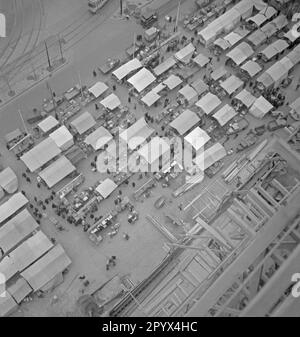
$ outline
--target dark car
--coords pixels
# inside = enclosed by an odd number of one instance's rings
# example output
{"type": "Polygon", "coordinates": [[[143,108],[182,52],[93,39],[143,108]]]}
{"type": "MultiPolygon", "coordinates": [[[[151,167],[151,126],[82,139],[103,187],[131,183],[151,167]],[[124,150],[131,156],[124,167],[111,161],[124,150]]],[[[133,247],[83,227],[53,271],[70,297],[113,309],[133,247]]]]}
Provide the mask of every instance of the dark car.
{"type": "Polygon", "coordinates": [[[267,127],[269,131],[273,131],[283,128],[287,126],[287,121],[288,120],[280,118],[282,119],[280,119],[274,120],[268,123],[267,127]]]}

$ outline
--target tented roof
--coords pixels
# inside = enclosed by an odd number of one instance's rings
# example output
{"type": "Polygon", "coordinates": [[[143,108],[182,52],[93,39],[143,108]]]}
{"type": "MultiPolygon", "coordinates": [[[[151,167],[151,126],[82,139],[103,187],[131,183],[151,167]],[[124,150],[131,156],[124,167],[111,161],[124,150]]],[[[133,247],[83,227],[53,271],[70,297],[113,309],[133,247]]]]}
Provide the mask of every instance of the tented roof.
{"type": "Polygon", "coordinates": [[[172,74],[173,75],[170,75],[167,79],[163,81],[163,85],[164,84],[171,90],[175,88],[182,83],[182,82],[181,78],[177,76],[172,74]]]}
{"type": "Polygon", "coordinates": [[[249,92],[245,89],[242,90],[242,91],[235,96],[235,98],[239,100],[248,108],[253,104],[256,99],[256,97],[254,96],[249,92]]]}
{"type": "Polygon", "coordinates": [[[0,261],[0,271],[1,275],[3,275],[7,283],[12,277],[18,273],[17,265],[14,264],[14,259],[7,255],[0,261]]]}
{"type": "Polygon", "coordinates": [[[184,96],[185,99],[189,102],[194,99],[197,98],[198,94],[191,86],[187,84],[183,88],[179,90],[179,93],[184,96]]]}
{"type": "Polygon", "coordinates": [[[149,107],[150,107],[157,101],[161,98],[161,96],[155,92],[153,91],[148,92],[142,99],[141,99],[143,103],[144,103],[149,107]]]}
{"type": "Polygon", "coordinates": [[[112,179],[107,178],[96,187],[96,191],[105,199],[106,198],[119,186],[113,182],[115,181],[110,180],[112,179]]]}
{"type": "Polygon", "coordinates": [[[40,143],[38,144],[33,148],[27,152],[22,156],[21,155],[21,159],[31,172],[35,171],[44,165],[52,159],[57,156],[61,153],[61,150],[52,139],[48,137],[40,143]]]}
{"type": "Polygon", "coordinates": [[[227,104],[225,105],[212,116],[218,121],[221,126],[223,126],[228,123],[231,119],[237,115],[237,112],[229,105],[227,104]]]}
{"type": "Polygon", "coordinates": [[[5,254],[6,253],[13,249],[23,240],[27,237],[35,230],[39,227],[39,226],[35,220],[28,211],[29,210],[25,209],[22,211],[6,223],[0,228],[0,246],[3,250],[5,254]]]}
{"type": "Polygon", "coordinates": [[[277,82],[283,80],[288,74],[288,69],[280,62],[276,62],[265,72],[270,75],[274,82],[277,82]]]}
{"type": "Polygon", "coordinates": [[[200,122],[200,119],[196,113],[188,109],[184,111],[177,117],[177,118],[170,123],[170,127],[174,128],[180,135],[183,135],[195,126],[200,122]]]}
{"type": "Polygon", "coordinates": [[[6,295],[2,294],[4,293],[0,294],[0,317],[8,316],[11,313],[15,310],[16,310],[18,306],[16,302],[11,295],[7,292],[4,294],[6,295]]]}
{"type": "Polygon", "coordinates": [[[64,149],[68,143],[70,146],[74,143],[73,140],[73,136],[65,125],[63,125],[57,129],[48,136],[56,143],[56,144],[60,149],[64,149]]]}
{"type": "Polygon", "coordinates": [[[240,88],[243,84],[243,81],[242,81],[237,77],[233,75],[226,79],[225,81],[221,82],[220,86],[230,95],[240,88]]]}
{"type": "Polygon", "coordinates": [[[237,65],[239,65],[252,55],[253,55],[254,52],[250,45],[245,42],[242,42],[231,51],[225,55],[229,58],[237,65]]]}
{"type": "Polygon", "coordinates": [[[97,98],[107,91],[109,89],[108,87],[105,83],[98,81],[100,82],[95,83],[92,87],[91,87],[87,90],[96,98],[97,98]]]}
{"type": "Polygon", "coordinates": [[[191,131],[188,135],[184,137],[185,142],[189,143],[193,148],[197,151],[203,147],[210,139],[210,136],[203,130],[199,127],[197,127],[191,131]]]}
{"type": "Polygon", "coordinates": [[[273,19],[271,23],[272,23],[276,26],[278,30],[280,30],[286,26],[288,25],[288,21],[285,15],[282,14],[278,16],[274,19],[273,19]]]}
{"type": "Polygon", "coordinates": [[[161,156],[163,156],[170,151],[170,147],[168,143],[162,138],[158,136],[152,138],[151,141],[146,144],[140,149],[138,151],[139,155],[144,158],[148,164],[152,164],[156,162],[161,156]]]}
{"type": "Polygon", "coordinates": [[[279,39],[267,47],[262,51],[261,52],[267,59],[271,59],[274,56],[285,50],[288,46],[288,44],[286,41],[282,40],[279,39]]]}
{"type": "Polygon", "coordinates": [[[294,66],[298,64],[300,61],[300,51],[297,47],[295,48],[290,52],[285,56],[290,59],[294,66]]]}
{"type": "Polygon", "coordinates": [[[225,50],[231,47],[231,44],[223,38],[218,38],[218,39],[214,41],[214,45],[216,45],[222,49],[223,50],[225,50]]]}
{"type": "Polygon", "coordinates": [[[121,66],[112,73],[118,80],[121,80],[131,73],[133,71],[138,69],[142,67],[142,65],[140,61],[136,58],[133,58],[135,59],[129,61],[121,66]]]}
{"type": "Polygon", "coordinates": [[[144,118],[145,117],[142,117],[132,125],[121,133],[120,135],[120,139],[127,143],[128,147],[132,150],[134,150],[139,146],[143,144],[149,136],[150,137],[155,131],[155,130],[149,127],[144,118]]]}
{"type": "Polygon", "coordinates": [[[277,26],[274,23],[270,22],[265,25],[261,27],[261,31],[265,34],[266,34],[267,37],[270,37],[275,34],[278,30],[277,26]]]}
{"type": "Polygon", "coordinates": [[[226,151],[222,144],[218,143],[216,143],[208,149],[201,153],[194,159],[194,163],[203,171],[210,167],[212,165],[226,156],[226,151]]]}
{"type": "Polygon", "coordinates": [[[21,136],[22,134],[22,133],[18,127],[17,129],[12,131],[5,135],[5,139],[7,143],[8,143],[21,136]]]}
{"type": "Polygon", "coordinates": [[[113,137],[108,130],[107,130],[102,126],[99,127],[85,138],[85,143],[91,145],[95,151],[101,149],[102,147],[113,139],[113,137]]]}
{"type": "Polygon", "coordinates": [[[263,118],[273,107],[273,105],[269,102],[262,96],[258,97],[251,107],[250,110],[249,110],[252,115],[257,118],[263,118]]]}
{"type": "Polygon", "coordinates": [[[10,197],[6,202],[1,204],[0,207],[0,224],[1,224],[8,218],[13,215],[28,203],[28,199],[20,192],[18,192],[10,197]]]}
{"type": "Polygon", "coordinates": [[[263,42],[267,39],[267,36],[264,32],[259,29],[258,29],[252,33],[252,34],[247,37],[247,40],[253,44],[255,46],[257,46],[263,42]]]}
{"type": "Polygon", "coordinates": [[[176,64],[176,60],[172,57],[170,57],[163,62],[154,68],[153,71],[156,76],[160,76],[161,75],[167,71],[171,68],[176,64]]]}
{"type": "Polygon", "coordinates": [[[284,34],[284,37],[290,41],[291,42],[293,42],[300,37],[300,32],[298,30],[300,26],[300,21],[294,25],[293,26],[288,32],[284,34]]]}
{"type": "Polygon", "coordinates": [[[263,73],[257,78],[257,82],[260,82],[266,89],[270,87],[274,82],[272,78],[268,73],[265,72],[263,73]]]}
{"type": "Polygon", "coordinates": [[[298,98],[289,105],[291,108],[292,109],[294,110],[298,113],[300,113],[300,97],[298,98]]]}
{"type": "Polygon", "coordinates": [[[39,231],[29,238],[15,249],[9,255],[13,262],[16,268],[20,272],[26,268],[41,257],[44,254],[53,247],[53,243],[49,239],[42,231],[39,231]]]}
{"type": "Polygon", "coordinates": [[[139,92],[143,91],[146,88],[157,79],[155,77],[148,69],[144,68],[142,68],[141,70],[130,78],[128,80],[129,83],[132,84],[135,89],[139,92]]]}
{"type": "Polygon", "coordinates": [[[252,22],[258,27],[260,27],[266,20],[267,22],[267,17],[264,15],[260,13],[259,13],[254,16],[245,20],[248,22],[252,22]]]}
{"type": "Polygon", "coordinates": [[[222,103],[220,99],[215,95],[209,92],[197,102],[196,101],[196,106],[200,108],[204,113],[208,115],[209,114],[212,112],[222,103]]]}
{"type": "Polygon", "coordinates": [[[14,193],[17,191],[18,187],[18,179],[14,171],[9,167],[6,168],[0,172],[0,185],[4,191],[5,191],[10,194],[14,193]]]}
{"type": "Polygon", "coordinates": [[[76,170],[75,166],[64,156],[62,156],[59,158],[54,162],[39,173],[39,175],[46,183],[49,188],[50,188],[57,184],[58,183],[70,174],[76,170]]]}
{"type": "Polygon", "coordinates": [[[115,110],[117,108],[121,105],[121,101],[119,99],[116,95],[112,93],[101,101],[100,102],[103,106],[111,111],[115,110]]]}
{"type": "Polygon", "coordinates": [[[265,3],[265,8],[261,10],[261,13],[267,17],[268,20],[270,18],[277,13],[277,10],[273,7],[266,4],[265,3]]]}
{"type": "Polygon", "coordinates": [[[152,89],[151,91],[158,94],[160,92],[166,88],[166,86],[162,83],[160,83],[153,88],[152,89]]]}
{"type": "Polygon", "coordinates": [[[193,62],[194,62],[200,66],[200,67],[204,67],[209,61],[209,58],[206,56],[200,53],[193,58],[193,62]]]}
{"type": "MultiPolygon", "coordinates": [[[[8,293],[12,296],[17,303],[20,304],[24,298],[28,296],[32,291],[32,289],[24,278],[20,277],[16,281],[7,288],[8,293]]],[[[1,317],[1,313],[0,315],[1,317]]]]}
{"type": "Polygon", "coordinates": [[[54,128],[58,125],[59,125],[59,122],[51,115],[47,117],[42,121],[38,124],[38,126],[42,131],[42,132],[46,133],[53,129],[54,128]]]}
{"type": "Polygon", "coordinates": [[[191,86],[197,91],[198,95],[200,95],[207,91],[208,89],[208,87],[206,83],[200,78],[199,78],[195,80],[191,83],[191,86]]]}
{"type": "Polygon", "coordinates": [[[224,40],[228,42],[230,46],[233,46],[241,40],[244,37],[235,32],[232,32],[230,33],[224,37],[224,40]]]}
{"type": "Polygon", "coordinates": [[[24,271],[20,275],[27,281],[34,291],[38,290],[44,286],[56,276],[60,273],[64,271],[71,263],[71,261],[65,252],[61,245],[58,244],[45,255],[24,271]]]}
{"type": "Polygon", "coordinates": [[[253,77],[257,75],[262,69],[262,68],[257,62],[250,60],[241,66],[241,69],[248,73],[250,77],[253,77]]]}
{"type": "Polygon", "coordinates": [[[201,30],[198,34],[201,38],[204,43],[207,44],[208,44],[214,40],[217,34],[215,28],[208,25],[208,26],[201,30]]]}
{"type": "Polygon", "coordinates": [[[213,71],[210,76],[211,76],[212,79],[216,81],[219,80],[219,79],[227,74],[227,69],[226,71],[225,67],[222,66],[218,68],[213,71]]]}
{"type": "Polygon", "coordinates": [[[96,122],[93,116],[87,111],[83,113],[80,116],[75,119],[70,123],[80,135],[84,133],[96,125],[96,122]]]}
{"type": "Polygon", "coordinates": [[[184,47],[176,53],[174,54],[175,58],[184,63],[187,64],[190,60],[195,50],[194,44],[190,43],[188,45],[184,47]]]}

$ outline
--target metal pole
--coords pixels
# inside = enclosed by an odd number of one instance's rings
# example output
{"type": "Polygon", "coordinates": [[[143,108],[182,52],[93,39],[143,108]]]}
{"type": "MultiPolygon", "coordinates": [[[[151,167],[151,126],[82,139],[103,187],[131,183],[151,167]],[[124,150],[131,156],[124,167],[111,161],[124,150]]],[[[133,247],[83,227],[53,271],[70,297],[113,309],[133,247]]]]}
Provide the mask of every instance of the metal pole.
{"type": "Polygon", "coordinates": [[[134,46],[133,55],[133,60],[135,57],[135,53],[136,47],[135,49],[136,41],[136,35],[134,32],[134,44],[133,42],[134,46]]]}
{"type": "Polygon", "coordinates": [[[30,63],[33,71],[34,78],[36,81],[38,77],[34,67],[33,63],[30,63]]]}
{"type": "Polygon", "coordinates": [[[48,81],[46,81],[47,87],[50,93],[54,108],[55,112],[55,114],[57,114],[56,103],[53,93],[52,89],[48,81]]]}
{"type": "Polygon", "coordinates": [[[18,112],[20,116],[22,123],[26,133],[28,134],[28,131],[23,117],[20,109],[19,108],[18,112]]]}
{"type": "Polygon", "coordinates": [[[48,66],[49,64],[49,71],[51,68],[51,64],[49,54],[48,47],[46,41],[44,41],[45,45],[46,52],[47,56],[48,66]]]}
{"type": "Polygon", "coordinates": [[[78,69],[76,69],[79,81],[80,89],[81,93],[81,97],[83,100],[83,92],[81,79],[80,72],[78,69]]]}
{"type": "Polygon", "coordinates": [[[177,31],[178,27],[178,23],[180,10],[181,0],[179,0],[178,3],[177,13],[176,17],[175,28],[175,32],[177,31]]]}
{"type": "Polygon", "coordinates": [[[62,62],[64,62],[63,52],[62,49],[61,40],[59,35],[58,33],[58,38],[60,53],[62,62]]]}
{"type": "Polygon", "coordinates": [[[123,2],[124,1],[120,0],[120,13],[121,17],[123,13],[123,2]]]}

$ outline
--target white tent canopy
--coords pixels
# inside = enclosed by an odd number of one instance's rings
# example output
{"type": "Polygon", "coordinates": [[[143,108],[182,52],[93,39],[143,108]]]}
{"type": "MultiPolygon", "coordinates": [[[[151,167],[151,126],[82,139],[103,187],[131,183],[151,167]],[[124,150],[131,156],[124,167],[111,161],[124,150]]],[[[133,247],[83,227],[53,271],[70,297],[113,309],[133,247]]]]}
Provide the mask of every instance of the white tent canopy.
{"type": "Polygon", "coordinates": [[[247,108],[250,108],[252,104],[253,104],[256,99],[256,97],[254,96],[249,92],[245,89],[244,89],[234,97],[237,99],[241,101],[247,108]]]}
{"type": "Polygon", "coordinates": [[[237,113],[230,105],[226,104],[221,109],[216,112],[213,116],[218,122],[221,126],[223,126],[228,123],[231,119],[237,115],[237,113]]]}
{"type": "Polygon", "coordinates": [[[288,75],[288,70],[281,62],[277,62],[273,64],[266,72],[272,79],[274,83],[275,84],[279,85],[283,79],[287,77],[288,75]]]}
{"type": "MultiPolygon", "coordinates": [[[[32,288],[29,285],[26,280],[21,277],[19,277],[16,281],[7,286],[7,291],[14,299],[18,304],[22,304],[20,303],[32,292],[32,288]]],[[[1,312],[0,315],[1,317],[1,312]]]]}
{"type": "Polygon", "coordinates": [[[237,77],[233,75],[231,76],[220,84],[222,88],[226,91],[228,95],[230,95],[235,92],[240,88],[243,86],[243,81],[242,81],[237,77]]]}
{"type": "Polygon", "coordinates": [[[39,173],[39,175],[46,183],[49,188],[50,188],[57,184],[58,183],[70,174],[76,170],[75,166],[64,156],[62,156],[54,162],[39,173]]]}
{"type": "Polygon", "coordinates": [[[186,64],[190,61],[195,50],[194,44],[190,43],[184,47],[180,50],[174,55],[176,59],[186,64]]]}
{"type": "Polygon", "coordinates": [[[262,73],[257,79],[257,82],[261,83],[266,89],[270,87],[270,86],[274,84],[274,81],[270,75],[266,72],[262,73]]]}
{"type": "Polygon", "coordinates": [[[209,58],[206,56],[200,53],[197,56],[192,59],[193,61],[194,62],[201,67],[203,67],[209,62],[209,58]]]}
{"type": "Polygon", "coordinates": [[[18,179],[14,171],[9,167],[6,168],[0,172],[0,185],[3,190],[10,194],[14,193],[17,191],[18,187],[18,179]]]}
{"type": "Polygon", "coordinates": [[[208,115],[209,114],[212,112],[222,103],[220,99],[215,95],[209,92],[204,96],[197,102],[196,101],[196,106],[200,108],[204,113],[208,115]]]}
{"type": "Polygon", "coordinates": [[[231,51],[225,55],[229,58],[237,65],[239,65],[242,63],[252,55],[254,54],[254,52],[250,45],[245,42],[242,42],[231,51]]]}
{"type": "Polygon", "coordinates": [[[100,102],[101,106],[102,105],[109,110],[112,111],[119,107],[121,104],[121,103],[120,99],[116,95],[112,93],[101,101],[100,102]]]}
{"type": "Polygon", "coordinates": [[[146,94],[146,95],[141,98],[143,99],[141,99],[143,103],[144,103],[149,107],[150,107],[161,98],[161,96],[155,92],[153,91],[151,91],[146,94]]]}
{"type": "Polygon", "coordinates": [[[179,134],[179,135],[183,135],[198,124],[200,121],[200,119],[196,113],[188,109],[184,111],[176,118],[170,123],[170,127],[176,130],[179,134]]]}
{"type": "Polygon", "coordinates": [[[193,89],[190,85],[186,84],[182,89],[180,89],[178,93],[182,95],[188,102],[190,102],[197,99],[198,95],[197,91],[193,89]]]}
{"type": "Polygon", "coordinates": [[[192,87],[197,91],[198,95],[201,95],[208,90],[208,86],[201,78],[197,78],[199,79],[194,80],[191,84],[192,87]]]}
{"type": "Polygon", "coordinates": [[[263,118],[267,113],[273,109],[273,105],[269,102],[262,96],[258,97],[251,107],[250,110],[249,110],[252,115],[257,118],[263,118]]]}
{"type": "Polygon", "coordinates": [[[110,142],[113,138],[113,137],[108,130],[107,130],[102,126],[99,127],[85,138],[85,143],[92,146],[95,151],[99,150],[99,149],[103,148],[103,146],[110,142]]]}
{"type": "Polygon", "coordinates": [[[215,163],[223,158],[227,155],[226,151],[222,144],[218,143],[216,143],[208,149],[203,152],[202,152],[194,159],[194,163],[203,171],[205,170],[215,163]]]}
{"type": "Polygon", "coordinates": [[[156,76],[160,76],[161,75],[167,71],[171,68],[176,64],[176,60],[172,57],[170,57],[163,62],[154,68],[153,71],[156,76]]]}
{"type": "Polygon", "coordinates": [[[69,124],[73,125],[72,126],[80,135],[83,134],[97,124],[93,116],[87,111],[83,113],[69,124]]]}
{"type": "Polygon", "coordinates": [[[224,51],[230,48],[231,46],[231,45],[228,41],[223,38],[218,38],[218,39],[214,41],[214,45],[218,46],[220,48],[224,51]]]}
{"type": "Polygon", "coordinates": [[[172,74],[173,75],[170,75],[167,79],[163,81],[163,84],[167,86],[170,89],[168,90],[172,90],[174,89],[179,85],[183,82],[182,81],[181,78],[177,76],[172,74]]]}
{"type": "Polygon", "coordinates": [[[99,184],[96,188],[96,190],[104,199],[108,197],[118,186],[118,185],[114,183],[115,182],[108,178],[107,178],[99,184]]]}
{"type": "Polygon", "coordinates": [[[35,171],[44,165],[52,159],[57,156],[61,153],[61,150],[52,139],[48,137],[40,143],[38,144],[33,148],[24,154],[21,158],[21,159],[31,172],[35,171]]]}
{"type": "Polygon", "coordinates": [[[267,39],[267,37],[266,33],[265,33],[259,29],[255,31],[251,34],[251,35],[247,37],[247,40],[253,44],[255,46],[257,46],[262,43],[267,39]]]}
{"type": "Polygon", "coordinates": [[[262,69],[262,68],[257,62],[250,60],[241,66],[241,69],[245,71],[250,77],[253,77],[257,75],[262,69]]]}
{"type": "Polygon", "coordinates": [[[66,150],[74,144],[73,136],[65,125],[63,125],[50,134],[49,136],[62,151],[66,150]]]}
{"type": "Polygon", "coordinates": [[[5,294],[0,294],[0,317],[2,317],[7,316],[13,312],[18,308],[18,304],[10,294],[10,293],[6,291],[5,294]]]}
{"type": "Polygon", "coordinates": [[[197,127],[191,131],[188,135],[184,137],[185,142],[189,144],[197,151],[201,149],[210,139],[210,136],[203,130],[199,127],[197,127]]]}
{"type": "Polygon", "coordinates": [[[288,39],[291,42],[293,42],[297,40],[300,36],[300,31],[298,31],[298,30],[300,26],[300,21],[293,25],[293,26],[288,32],[284,34],[284,38],[288,39]]]}
{"type": "Polygon", "coordinates": [[[139,92],[143,91],[145,89],[156,80],[155,76],[147,69],[146,68],[142,68],[141,70],[130,78],[128,80],[129,83],[139,92]]]}
{"type": "Polygon", "coordinates": [[[48,116],[42,121],[38,124],[38,126],[44,134],[50,131],[56,127],[60,123],[52,116],[48,116]]]}
{"type": "Polygon", "coordinates": [[[22,208],[28,203],[28,200],[20,191],[12,196],[6,202],[1,204],[0,207],[0,225],[7,219],[11,216],[13,215],[22,208]]]}
{"type": "Polygon", "coordinates": [[[131,72],[136,70],[142,67],[142,65],[140,61],[138,59],[134,58],[134,59],[129,61],[121,66],[112,73],[118,80],[121,80],[131,73],[131,72]]]}
{"type": "Polygon", "coordinates": [[[87,90],[96,98],[97,98],[107,91],[108,90],[108,86],[104,83],[99,81],[99,82],[96,83],[91,87],[87,90]]]}
{"type": "Polygon", "coordinates": [[[261,51],[261,54],[268,60],[285,50],[289,46],[287,42],[285,40],[279,39],[261,51]]]}
{"type": "Polygon", "coordinates": [[[225,67],[222,66],[218,68],[213,71],[210,76],[211,76],[212,79],[216,81],[218,80],[227,74],[227,69],[226,71],[225,67]]]}

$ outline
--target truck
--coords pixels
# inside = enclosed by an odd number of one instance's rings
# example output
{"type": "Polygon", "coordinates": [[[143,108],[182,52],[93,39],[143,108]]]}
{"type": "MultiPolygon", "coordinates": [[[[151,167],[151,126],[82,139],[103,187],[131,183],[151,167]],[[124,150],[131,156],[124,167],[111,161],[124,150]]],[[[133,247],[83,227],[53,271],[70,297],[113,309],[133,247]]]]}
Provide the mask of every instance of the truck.
{"type": "Polygon", "coordinates": [[[89,0],[88,3],[89,11],[94,14],[95,14],[110,0],[89,0]]]}
{"type": "Polygon", "coordinates": [[[230,135],[238,133],[242,131],[243,131],[248,128],[249,124],[249,123],[246,118],[242,118],[234,122],[230,123],[229,127],[226,132],[227,135],[230,135]]]}

